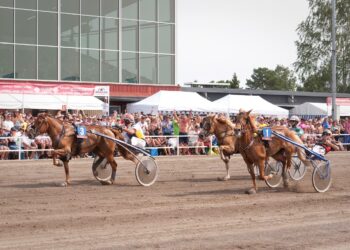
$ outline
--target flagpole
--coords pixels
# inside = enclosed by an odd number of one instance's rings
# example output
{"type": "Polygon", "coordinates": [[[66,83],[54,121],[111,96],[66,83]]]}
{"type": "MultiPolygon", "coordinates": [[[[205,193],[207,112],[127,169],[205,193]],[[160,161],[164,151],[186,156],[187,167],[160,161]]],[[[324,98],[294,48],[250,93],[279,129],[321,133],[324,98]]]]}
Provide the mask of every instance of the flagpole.
{"type": "Polygon", "coordinates": [[[332,116],[333,120],[336,120],[338,117],[337,113],[336,98],[336,51],[336,4],[336,0],[332,0],[332,35],[331,33],[332,39],[332,116]]]}

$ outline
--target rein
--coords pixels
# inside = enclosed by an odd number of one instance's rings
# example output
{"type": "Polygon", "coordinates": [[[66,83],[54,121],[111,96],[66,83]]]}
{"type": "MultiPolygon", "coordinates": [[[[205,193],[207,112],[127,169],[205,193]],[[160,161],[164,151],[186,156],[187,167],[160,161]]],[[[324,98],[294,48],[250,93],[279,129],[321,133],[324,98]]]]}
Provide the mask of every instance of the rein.
{"type": "MultiPolygon", "coordinates": [[[[73,136],[76,134],[66,135],[66,129],[64,125],[64,123],[62,123],[61,128],[61,130],[59,134],[58,134],[53,142],[53,148],[57,149],[60,145],[61,140],[66,136],[73,136]]],[[[50,127],[50,125],[46,119],[45,117],[45,121],[48,127],[50,127]]],[[[41,127],[42,123],[40,126],[41,127]]]]}
{"type": "Polygon", "coordinates": [[[227,137],[234,136],[235,134],[234,130],[228,125],[226,123],[225,129],[220,131],[212,120],[208,121],[203,124],[203,129],[205,132],[205,136],[207,136],[214,133],[218,141],[218,145],[220,146],[223,139],[227,137]],[[215,128],[213,127],[214,125],[215,127],[215,128]]]}
{"type": "Polygon", "coordinates": [[[248,145],[244,148],[241,147],[241,145],[240,145],[240,149],[244,151],[245,151],[251,147],[253,145],[254,141],[254,137],[253,137],[248,145]]]}
{"type": "Polygon", "coordinates": [[[223,139],[230,136],[234,136],[234,130],[232,129],[228,129],[228,125],[226,125],[226,129],[222,131],[217,131],[215,134],[218,140],[218,144],[220,147],[222,140],[223,142],[223,139]]]}
{"type": "MultiPolygon", "coordinates": [[[[241,133],[246,135],[247,131],[250,131],[247,127],[249,126],[248,119],[247,117],[247,123],[245,124],[244,125],[241,121],[240,123],[242,130],[241,128],[241,133]]],[[[254,138],[255,140],[254,136],[251,136],[250,143],[245,147],[243,148],[240,144],[240,148],[245,154],[245,151],[249,149],[254,143],[254,138]]],[[[250,132],[254,133],[254,131],[252,131],[250,132]]]]}
{"type": "Polygon", "coordinates": [[[55,148],[59,148],[58,147],[62,138],[64,137],[65,133],[65,128],[63,123],[62,126],[60,134],[57,136],[56,137],[53,147],[55,148]]]}

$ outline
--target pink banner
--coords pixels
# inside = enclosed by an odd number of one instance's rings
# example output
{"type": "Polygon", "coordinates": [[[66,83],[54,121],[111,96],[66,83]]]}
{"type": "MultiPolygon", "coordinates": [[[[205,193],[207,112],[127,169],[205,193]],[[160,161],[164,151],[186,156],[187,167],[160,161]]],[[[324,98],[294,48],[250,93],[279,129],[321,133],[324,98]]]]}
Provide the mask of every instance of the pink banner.
{"type": "MultiPolygon", "coordinates": [[[[339,106],[350,106],[350,98],[336,98],[336,105],[339,106]]],[[[332,99],[331,97],[327,97],[327,104],[328,106],[332,105],[332,99]]]]}
{"type": "Polygon", "coordinates": [[[46,83],[28,83],[12,82],[10,83],[0,83],[0,93],[15,94],[30,94],[53,95],[68,95],[89,96],[94,96],[95,85],[86,85],[68,84],[46,83]]]}

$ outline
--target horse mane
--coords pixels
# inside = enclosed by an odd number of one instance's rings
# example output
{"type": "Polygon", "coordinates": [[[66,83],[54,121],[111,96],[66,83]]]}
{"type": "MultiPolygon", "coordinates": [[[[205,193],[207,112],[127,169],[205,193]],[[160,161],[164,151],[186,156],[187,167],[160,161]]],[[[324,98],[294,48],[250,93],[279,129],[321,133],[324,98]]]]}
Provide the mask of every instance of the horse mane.
{"type": "Polygon", "coordinates": [[[219,123],[224,124],[226,124],[227,120],[227,118],[225,117],[217,117],[216,119],[219,123]]]}
{"type": "Polygon", "coordinates": [[[250,125],[253,132],[257,132],[258,130],[258,129],[255,122],[255,117],[249,114],[248,113],[248,117],[247,119],[250,125]]]}

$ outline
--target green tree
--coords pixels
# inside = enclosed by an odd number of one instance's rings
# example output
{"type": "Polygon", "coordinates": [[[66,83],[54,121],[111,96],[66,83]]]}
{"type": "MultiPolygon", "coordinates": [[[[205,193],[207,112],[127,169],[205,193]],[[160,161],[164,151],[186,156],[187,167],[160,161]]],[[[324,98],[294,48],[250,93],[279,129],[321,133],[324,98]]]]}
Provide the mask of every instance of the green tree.
{"type": "Polygon", "coordinates": [[[330,80],[331,79],[330,72],[326,66],[323,70],[307,77],[304,82],[303,87],[298,88],[298,90],[304,91],[315,92],[315,91],[320,92],[329,92],[331,91],[330,80]]]}
{"type": "MultiPolygon", "coordinates": [[[[331,70],[330,66],[331,58],[331,29],[332,13],[330,0],[308,0],[310,11],[306,20],[300,23],[297,29],[299,38],[296,42],[297,50],[297,60],[294,65],[297,73],[307,89],[311,86],[318,87],[312,91],[328,91],[328,87],[323,85],[326,77],[330,77],[327,82],[331,81],[331,70]],[[323,82],[316,83],[317,79],[323,82]]],[[[350,78],[350,0],[337,0],[336,8],[337,18],[336,40],[337,46],[337,80],[338,90],[349,92],[350,78]]]]}
{"type": "Polygon", "coordinates": [[[279,65],[274,69],[276,70],[271,70],[267,68],[260,68],[254,69],[251,78],[247,80],[246,84],[249,88],[253,89],[270,90],[284,90],[293,91],[297,89],[296,79],[292,71],[286,67],[279,65]]]}
{"type": "Polygon", "coordinates": [[[227,82],[230,83],[230,88],[235,89],[235,88],[239,88],[240,86],[240,81],[239,81],[237,76],[236,73],[234,73],[232,79],[229,81],[227,82]]]}

